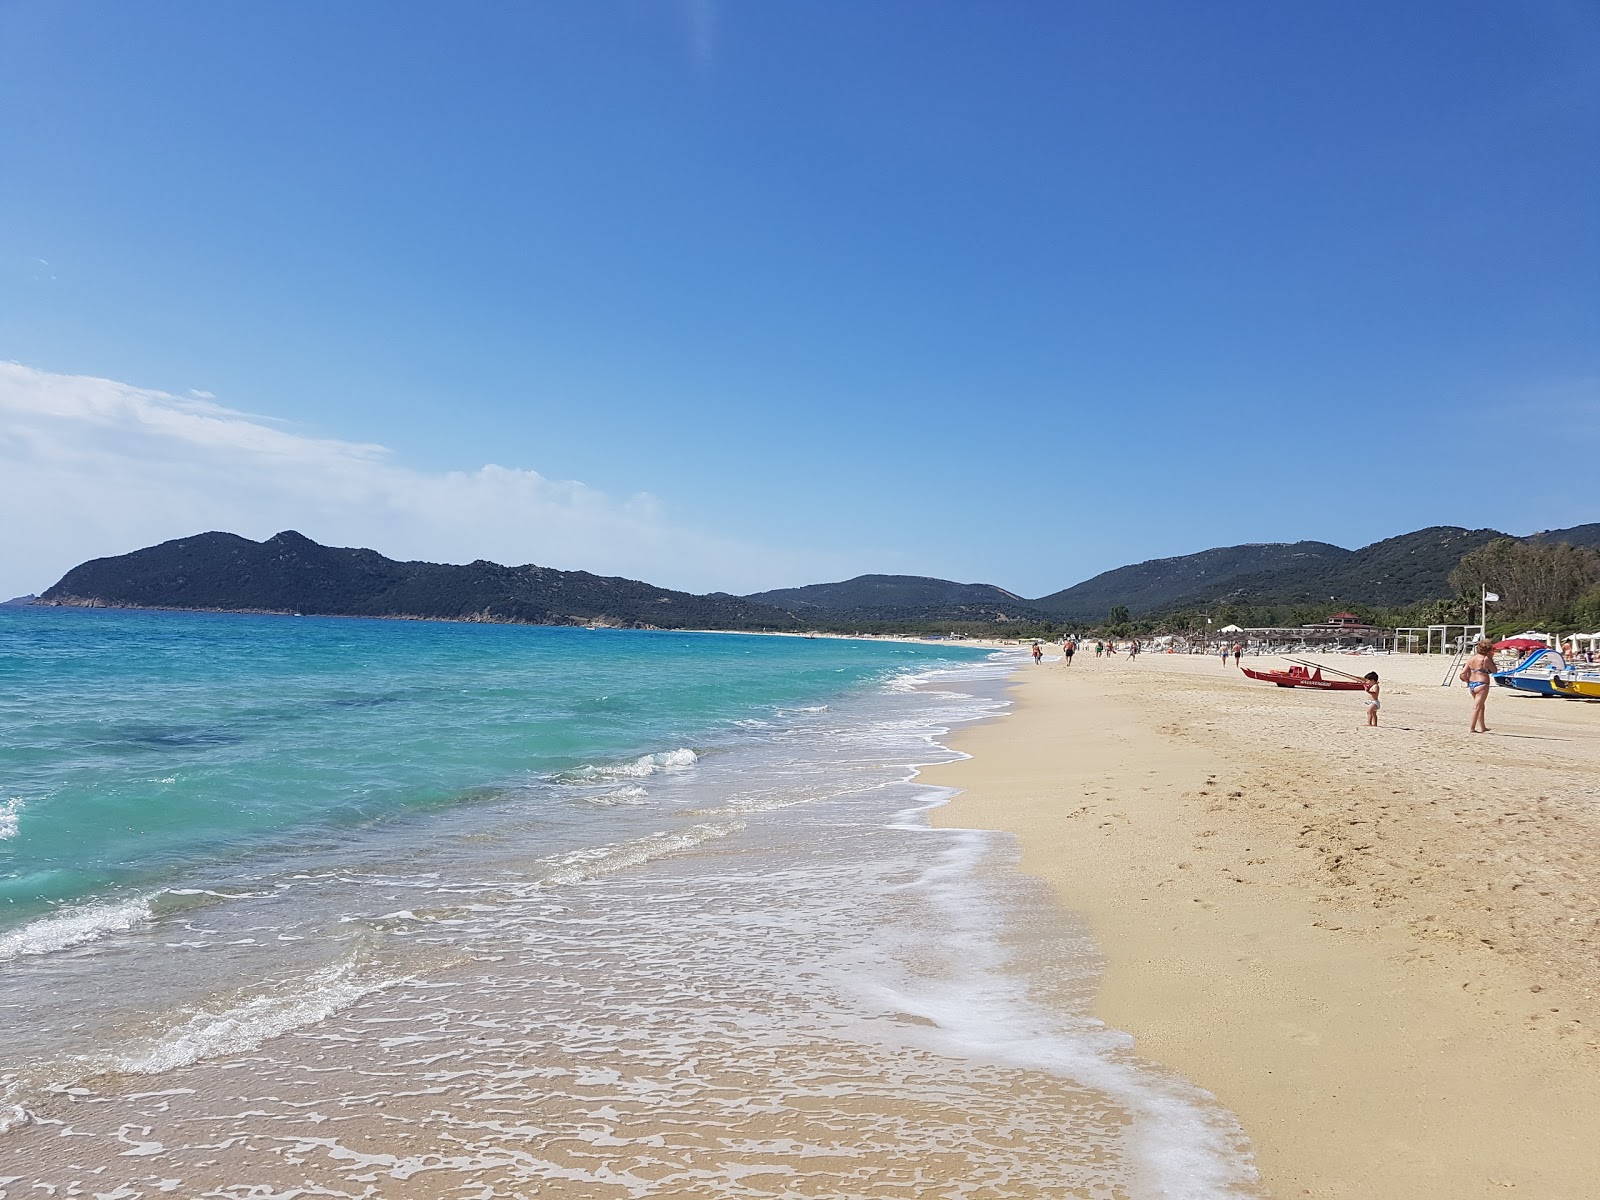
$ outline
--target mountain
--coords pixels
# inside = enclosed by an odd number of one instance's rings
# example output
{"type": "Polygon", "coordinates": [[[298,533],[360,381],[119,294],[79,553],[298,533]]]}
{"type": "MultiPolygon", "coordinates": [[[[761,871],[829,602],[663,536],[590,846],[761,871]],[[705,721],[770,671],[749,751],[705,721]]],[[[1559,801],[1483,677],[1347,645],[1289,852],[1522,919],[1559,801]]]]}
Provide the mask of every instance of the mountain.
{"type": "Polygon", "coordinates": [[[799,624],[789,612],[734,597],[692,595],[633,580],[533,566],[507,567],[481,560],[463,566],[391,560],[372,550],[325,547],[291,530],[259,543],[230,533],[211,532],[81,564],[40,596],[40,604],[279,612],[327,615],[430,618],[548,624],[601,623],[637,627],[788,630],[799,624]]]}
{"type": "Polygon", "coordinates": [[[1583,546],[1600,548],[1600,523],[1593,523],[1564,529],[1539,532],[1531,535],[1525,540],[1542,543],[1565,543],[1577,546],[1583,546]]]}
{"type": "Polygon", "coordinates": [[[963,584],[935,578],[901,575],[862,575],[846,581],[767,591],[746,596],[747,600],[798,611],[806,609],[850,610],[886,608],[921,609],[966,605],[1003,606],[1029,603],[1013,593],[990,584],[963,584]]]}
{"type": "MultiPolygon", "coordinates": [[[[1507,534],[1440,525],[1391,538],[1354,550],[1314,541],[1237,545],[1128,565],[1032,601],[997,586],[902,575],[863,575],[849,580],[733,596],[722,593],[700,596],[626,579],[526,565],[512,568],[481,560],[463,566],[391,560],[372,550],[326,547],[289,530],[260,543],[228,533],[211,532],[80,565],[42,595],[36,603],[501,621],[549,624],[599,623],[634,627],[769,630],[823,629],[892,631],[990,627],[995,632],[1054,621],[1085,625],[1100,622],[1118,604],[1136,617],[1193,611],[1224,603],[1251,605],[1343,603],[1392,608],[1451,595],[1448,577],[1463,555],[1507,534]]],[[[1530,534],[1529,541],[1600,547],[1600,523],[1530,534]]]]}
{"type": "Polygon", "coordinates": [[[0,608],[11,607],[21,607],[30,605],[36,602],[38,597],[32,594],[26,594],[0,603],[0,608]]]}
{"type": "Polygon", "coordinates": [[[1184,599],[1183,606],[1199,606],[1225,600],[1246,603],[1312,603],[1324,601],[1398,607],[1453,594],[1447,578],[1463,555],[1507,534],[1491,529],[1468,530],[1460,527],[1432,527],[1380,541],[1354,551],[1346,551],[1344,560],[1300,563],[1273,571],[1235,577],[1224,585],[1200,589],[1184,599]]]}
{"type": "Polygon", "coordinates": [[[803,621],[830,628],[847,629],[899,625],[906,628],[975,623],[1004,625],[1010,623],[1048,621],[1049,617],[1023,598],[996,585],[959,583],[930,577],[899,575],[863,575],[845,581],[781,589],[753,594],[744,599],[788,609],[803,621]]]}
{"type": "Polygon", "coordinates": [[[1327,543],[1304,541],[1293,543],[1262,543],[1216,548],[1188,555],[1148,561],[1108,571],[1073,586],[1031,601],[1032,606],[1065,620],[1102,620],[1113,605],[1123,605],[1135,615],[1171,610],[1190,602],[1196,596],[1213,594],[1234,580],[1289,570],[1337,565],[1349,560],[1354,552],[1327,543]]]}
{"type": "MultiPolygon", "coordinates": [[[[1341,602],[1396,607],[1451,595],[1448,577],[1463,555],[1507,534],[1496,530],[1437,526],[1386,539],[1353,551],[1321,542],[1256,544],[1219,548],[1179,557],[1154,560],[1117,569],[1031,602],[1035,607],[1065,620],[1100,620],[1117,603],[1136,616],[1201,608],[1223,602],[1254,604],[1341,602]]],[[[1600,545],[1600,524],[1534,535],[1535,539],[1600,545]]]]}

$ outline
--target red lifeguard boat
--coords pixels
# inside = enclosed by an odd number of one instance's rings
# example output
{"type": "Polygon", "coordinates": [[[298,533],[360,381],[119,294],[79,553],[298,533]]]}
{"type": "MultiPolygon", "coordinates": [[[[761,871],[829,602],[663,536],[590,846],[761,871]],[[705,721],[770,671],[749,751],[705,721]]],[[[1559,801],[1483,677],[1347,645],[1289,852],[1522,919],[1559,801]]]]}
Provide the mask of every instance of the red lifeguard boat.
{"type": "Polygon", "coordinates": [[[1363,681],[1353,678],[1330,680],[1323,678],[1321,668],[1308,669],[1295,664],[1286,670],[1267,670],[1241,667],[1242,672],[1250,678],[1272,683],[1279,687],[1291,688],[1295,687],[1329,691],[1346,691],[1363,690],[1365,686],[1363,681]]]}

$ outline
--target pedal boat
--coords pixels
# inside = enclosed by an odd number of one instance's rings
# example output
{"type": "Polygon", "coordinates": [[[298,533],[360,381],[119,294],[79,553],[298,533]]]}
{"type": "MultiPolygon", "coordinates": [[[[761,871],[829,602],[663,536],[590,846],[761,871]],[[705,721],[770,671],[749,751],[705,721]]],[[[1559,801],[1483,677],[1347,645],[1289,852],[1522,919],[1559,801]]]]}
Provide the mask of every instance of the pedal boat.
{"type": "Polygon", "coordinates": [[[1600,679],[1571,679],[1554,678],[1550,681],[1557,693],[1565,697],[1583,699],[1600,699],[1600,679]]]}
{"type": "Polygon", "coordinates": [[[1554,686],[1554,681],[1568,672],[1568,667],[1562,655],[1554,649],[1537,650],[1511,668],[1494,673],[1491,677],[1498,686],[1547,697],[1561,695],[1554,686]]]}

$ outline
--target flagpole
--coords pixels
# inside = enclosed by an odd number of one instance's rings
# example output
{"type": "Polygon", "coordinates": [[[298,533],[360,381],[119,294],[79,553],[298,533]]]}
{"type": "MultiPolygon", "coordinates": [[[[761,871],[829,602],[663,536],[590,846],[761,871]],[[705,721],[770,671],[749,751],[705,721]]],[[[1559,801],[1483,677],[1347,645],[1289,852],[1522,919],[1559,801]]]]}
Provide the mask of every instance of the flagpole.
{"type": "Polygon", "coordinates": [[[1480,637],[1486,636],[1486,615],[1487,593],[1486,584],[1480,583],[1480,637]]]}

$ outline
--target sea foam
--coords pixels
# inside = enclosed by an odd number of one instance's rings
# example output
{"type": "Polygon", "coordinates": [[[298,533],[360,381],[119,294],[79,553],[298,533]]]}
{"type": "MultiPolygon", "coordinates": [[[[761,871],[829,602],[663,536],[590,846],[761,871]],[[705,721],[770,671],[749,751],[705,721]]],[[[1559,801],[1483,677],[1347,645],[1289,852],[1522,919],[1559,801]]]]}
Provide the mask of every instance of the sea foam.
{"type": "MultiPolygon", "coordinates": [[[[981,878],[981,866],[992,853],[999,836],[985,831],[929,828],[924,814],[947,801],[954,791],[935,790],[929,804],[899,813],[892,827],[944,843],[922,874],[900,888],[921,898],[937,916],[922,955],[942,957],[948,970],[935,981],[886,970],[863,971],[851,984],[886,1008],[920,1018],[910,1038],[938,1052],[1023,1070],[1042,1070],[1100,1091],[1135,1118],[1129,1133],[1130,1167],[1150,1194],[1174,1200],[1212,1200],[1253,1195],[1258,1179],[1247,1138],[1232,1113],[1218,1106],[1212,1094],[1136,1058],[1132,1037],[1087,1015],[1071,1015],[1039,1003],[1030,992],[1029,978],[997,932],[1005,927],[1005,910],[981,878]]],[[[1080,951],[1089,962],[1095,952],[1087,941],[1080,951]]]]}
{"type": "Polygon", "coordinates": [[[23,807],[23,801],[19,798],[12,798],[0,803],[0,841],[7,840],[15,837],[18,833],[20,813],[23,807]]]}
{"type": "Polygon", "coordinates": [[[666,855],[694,848],[709,841],[727,837],[746,828],[741,820],[698,824],[679,830],[655,833],[624,843],[571,852],[557,860],[554,867],[539,880],[544,887],[568,885],[595,879],[650,862],[666,855]]]}
{"type": "Polygon", "coordinates": [[[0,962],[55,952],[94,941],[110,933],[125,932],[152,916],[148,898],[127,901],[87,904],[66,908],[0,935],[0,962]]]}
{"type": "Polygon", "coordinates": [[[693,766],[700,760],[697,752],[686,747],[645,755],[623,763],[587,765],[561,777],[564,781],[582,783],[613,780],[645,778],[662,771],[682,770],[693,766]]]}
{"type": "Polygon", "coordinates": [[[112,1064],[117,1071],[129,1074],[154,1075],[191,1065],[206,1058],[251,1052],[270,1039],[323,1020],[366,996],[396,985],[401,980],[364,973],[353,959],[322,969],[271,990],[196,1011],[143,1046],[118,1056],[112,1064]]]}

